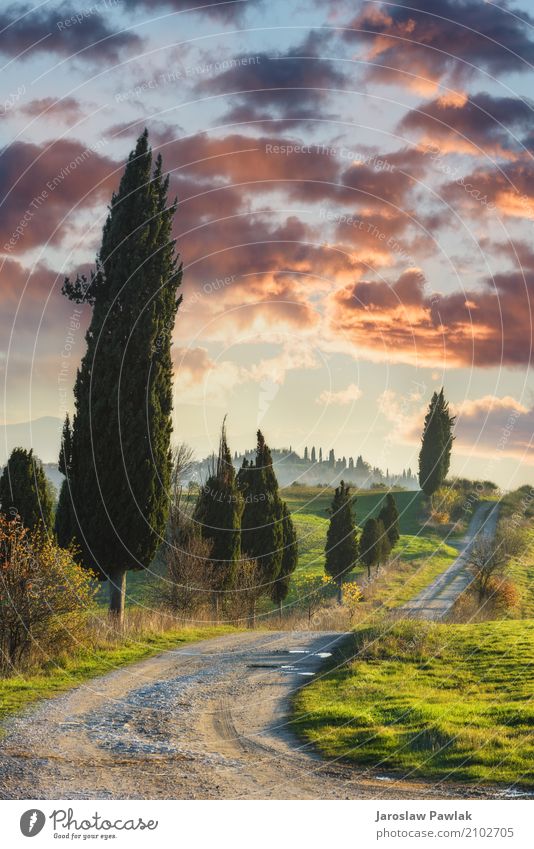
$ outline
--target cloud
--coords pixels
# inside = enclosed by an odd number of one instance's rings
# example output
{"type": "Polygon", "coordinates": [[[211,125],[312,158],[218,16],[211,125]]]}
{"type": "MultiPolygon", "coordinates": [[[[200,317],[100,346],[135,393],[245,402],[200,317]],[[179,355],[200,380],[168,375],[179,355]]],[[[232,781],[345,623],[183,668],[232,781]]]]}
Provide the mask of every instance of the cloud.
{"type": "Polygon", "coordinates": [[[497,97],[487,93],[455,98],[438,97],[410,111],[404,116],[399,125],[402,130],[412,130],[424,134],[420,143],[436,145],[444,152],[458,152],[479,156],[483,153],[515,160],[524,151],[523,142],[529,143],[528,137],[522,135],[531,129],[534,113],[534,104],[526,100],[512,97],[497,97]]]}
{"type": "Polygon", "coordinates": [[[366,47],[365,57],[369,63],[365,75],[367,79],[380,82],[396,82],[427,94],[435,90],[439,82],[446,78],[453,84],[460,84],[481,69],[496,78],[506,72],[528,71],[534,61],[534,44],[529,31],[534,21],[526,12],[519,14],[483,0],[410,0],[405,3],[367,3],[348,25],[343,37],[348,43],[359,42],[366,47]]]}
{"type": "Polygon", "coordinates": [[[426,293],[423,275],[416,269],[408,270],[392,283],[384,281],[362,281],[342,287],[329,297],[328,307],[331,334],[343,337],[372,359],[407,363],[419,366],[446,368],[469,366],[479,367],[528,365],[532,359],[533,338],[531,304],[534,297],[534,270],[524,268],[488,278],[480,289],[441,295],[426,293]]]}
{"type": "MultiPolygon", "coordinates": [[[[501,397],[489,394],[479,398],[467,399],[450,405],[451,411],[456,417],[454,432],[454,454],[485,457],[489,459],[487,474],[490,478],[502,457],[520,459],[529,465],[534,464],[534,408],[508,395],[501,397]]],[[[379,410],[393,425],[392,439],[396,442],[415,446],[420,445],[422,426],[427,409],[419,394],[404,396],[392,390],[386,390],[378,399],[379,410]]]]}
{"type": "Polygon", "coordinates": [[[328,33],[311,32],[301,44],[284,52],[277,51],[240,54],[230,59],[231,67],[225,70],[214,78],[200,80],[196,87],[198,94],[226,94],[231,98],[232,106],[222,119],[226,122],[254,123],[272,130],[274,126],[278,131],[297,124],[310,125],[319,119],[323,121],[329,117],[326,112],[326,105],[331,93],[346,87],[346,74],[339,69],[339,64],[322,56],[321,52],[331,37],[328,33]]]}
{"type": "Polygon", "coordinates": [[[455,449],[466,454],[482,454],[496,461],[499,456],[513,457],[534,466],[534,408],[526,405],[510,396],[500,397],[488,395],[474,400],[466,400],[453,407],[453,411],[457,416],[455,431],[455,449]]]}
{"type": "Polygon", "coordinates": [[[31,118],[38,118],[41,120],[51,120],[57,123],[58,121],[67,125],[71,125],[79,121],[83,116],[87,114],[87,109],[82,103],[75,98],[71,97],[66,97],[59,100],[53,97],[46,97],[32,100],[27,104],[21,106],[20,113],[31,118]]]}
{"type": "Polygon", "coordinates": [[[323,405],[335,405],[344,406],[352,403],[358,400],[362,397],[362,391],[356,384],[350,383],[345,389],[335,392],[337,391],[324,390],[317,399],[316,403],[323,405]]]}
{"type": "Polygon", "coordinates": [[[480,209],[492,203],[505,216],[534,220],[534,168],[531,158],[527,160],[507,163],[500,167],[478,168],[460,179],[448,183],[442,187],[441,192],[444,199],[452,204],[464,206],[467,210],[480,209]]]}
{"type": "Polygon", "coordinates": [[[66,216],[83,198],[83,208],[92,207],[108,200],[118,181],[118,164],[101,152],[87,148],[80,142],[64,139],[39,145],[21,141],[15,142],[5,149],[0,159],[0,251],[18,254],[45,243],[59,244],[72,222],[66,216]]]}
{"type": "Polygon", "coordinates": [[[190,383],[198,383],[203,381],[208,373],[215,367],[215,363],[210,357],[206,348],[202,347],[185,348],[183,347],[173,347],[172,352],[172,358],[176,375],[181,378],[185,371],[190,383]]]}
{"type": "Polygon", "coordinates": [[[68,57],[78,54],[77,58],[86,58],[92,60],[100,58],[116,62],[124,51],[139,50],[143,40],[134,32],[115,32],[97,11],[84,15],[81,10],[69,5],[61,6],[60,10],[43,5],[35,8],[17,3],[9,6],[0,14],[0,30],[3,34],[0,52],[23,60],[40,53],[56,54],[61,56],[68,57]],[[82,21],[77,19],[79,15],[83,15],[82,21]]]}

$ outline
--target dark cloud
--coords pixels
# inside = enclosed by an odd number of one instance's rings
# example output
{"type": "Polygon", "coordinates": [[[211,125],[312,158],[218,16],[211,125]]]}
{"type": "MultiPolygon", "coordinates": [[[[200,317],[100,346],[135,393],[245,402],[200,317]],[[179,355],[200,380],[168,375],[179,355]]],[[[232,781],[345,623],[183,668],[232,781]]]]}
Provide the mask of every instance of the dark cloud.
{"type": "Polygon", "coordinates": [[[527,13],[516,13],[483,0],[409,0],[405,3],[368,3],[349,24],[344,36],[345,41],[363,43],[367,48],[368,68],[367,77],[384,81],[395,81],[424,91],[447,75],[458,82],[481,69],[494,76],[507,72],[530,70],[534,57],[534,44],[529,29],[534,21],[527,13]]]}
{"type": "Polygon", "coordinates": [[[326,105],[333,91],[345,89],[346,77],[335,61],[320,56],[331,35],[311,32],[301,44],[284,52],[240,54],[226,61],[231,65],[215,77],[200,80],[195,89],[200,94],[224,94],[230,96],[232,105],[222,120],[234,123],[245,123],[252,122],[277,128],[285,127],[298,124],[311,125],[318,120],[324,121],[331,117],[326,111],[326,105]]]}
{"type": "Polygon", "coordinates": [[[451,98],[443,97],[432,100],[408,112],[400,123],[401,129],[420,131],[428,142],[433,142],[449,151],[467,152],[475,155],[485,152],[495,155],[514,156],[523,151],[525,142],[529,143],[524,134],[532,125],[534,114],[534,104],[528,101],[512,97],[495,97],[485,92],[468,97],[451,98]]]}
{"type": "Polygon", "coordinates": [[[118,164],[99,151],[86,148],[79,142],[65,139],[39,145],[18,141],[6,148],[0,158],[0,251],[9,254],[18,254],[43,243],[59,244],[70,224],[67,214],[82,201],[84,210],[108,200],[119,179],[118,164]]]}
{"type": "MultiPolygon", "coordinates": [[[[134,32],[115,32],[97,11],[85,14],[83,9],[68,5],[52,8],[48,5],[33,9],[31,5],[11,4],[0,13],[0,30],[2,34],[0,49],[2,53],[24,59],[39,53],[52,53],[67,57],[76,54],[92,59],[105,58],[110,61],[116,61],[124,50],[138,50],[142,44],[141,38],[134,32]]],[[[86,13],[90,7],[89,3],[85,8],[86,13]]]]}

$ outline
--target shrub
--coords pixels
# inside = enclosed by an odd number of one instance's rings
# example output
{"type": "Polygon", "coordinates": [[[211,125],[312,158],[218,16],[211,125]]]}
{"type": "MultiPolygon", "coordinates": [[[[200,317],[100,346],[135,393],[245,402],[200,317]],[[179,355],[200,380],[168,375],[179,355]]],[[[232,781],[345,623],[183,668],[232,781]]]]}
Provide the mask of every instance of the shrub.
{"type": "Polygon", "coordinates": [[[344,584],[343,604],[348,608],[349,614],[349,618],[350,624],[353,624],[357,614],[359,606],[363,599],[361,588],[356,582],[348,582],[344,584]]]}
{"type": "Polygon", "coordinates": [[[198,615],[212,600],[212,588],[215,582],[214,565],[211,559],[212,546],[210,541],[201,538],[194,525],[187,517],[182,517],[182,526],[174,528],[174,533],[165,548],[164,557],[166,568],[164,576],[154,589],[155,601],[174,613],[192,618],[198,615]]]}
{"type": "Polygon", "coordinates": [[[92,605],[96,589],[92,574],[77,565],[71,550],[61,548],[40,530],[29,531],[17,520],[8,520],[0,515],[0,670],[4,675],[59,653],[84,638],[88,611],[92,605]]]}
{"type": "Polygon", "coordinates": [[[489,581],[487,588],[487,592],[492,610],[496,616],[504,616],[517,608],[520,602],[520,595],[516,585],[511,579],[496,576],[489,581]]]}
{"type": "Polygon", "coordinates": [[[237,624],[241,624],[247,619],[250,626],[254,626],[255,622],[256,608],[258,601],[265,593],[265,587],[263,583],[263,574],[257,560],[253,559],[242,558],[236,565],[234,587],[224,595],[224,608],[225,616],[228,620],[237,624]]]}

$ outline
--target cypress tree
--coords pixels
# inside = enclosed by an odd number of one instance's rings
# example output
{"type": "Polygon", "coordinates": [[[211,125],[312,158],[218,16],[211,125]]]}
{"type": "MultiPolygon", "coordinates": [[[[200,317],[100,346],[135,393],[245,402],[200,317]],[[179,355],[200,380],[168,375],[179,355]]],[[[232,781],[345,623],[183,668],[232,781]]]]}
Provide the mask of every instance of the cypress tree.
{"type": "Polygon", "coordinates": [[[382,519],[378,518],[377,521],[379,538],[377,568],[377,575],[380,564],[387,562],[391,552],[392,546],[384,525],[382,519]]]}
{"type": "Polygon", "coordinates": [[[327,534],[325,553],[325,571],[336,582],[338,589],[338,602],[342,602],[342,588],[344,576],[354,567],[358,557],[358,548],[356,538],[356,531],[353,510],[355,499],[351,494],[350,487],[342,481],[335,490],[330,509],[330,521],[327,534]]]}
{"type": "Polygon", "coordinates": [[[225,424],[223,420],[216,464],[211,474],[199,493],[193,516],[194,521],[198,523],[202,538],[211,543],[211,554],[215,567],[216,584],[213,588],[216,609],[218,607],[218,596],[220,592],[231,589],[234,585],[236,568],[241,554],[241,517],[243,510],[243,499],[237,486],[236,475],[227,441],[225,424]]]}
{"type": "Polygon", "coordinates": [[[378,564],[382,555],[381,546],[381,538],[379,522],[376,518],[368,518],[364,525],[359,544],[359,554],[361,562],[367,567],[368,576],[368,580],[371,580],[371,568],[378,564]]]}
{"type": "Polygon", "coordinates": [[[61,547],[67,547],[75,536],[75,521],[72,508],[70,489],[70,481],[72,462],[72,432],[68,412],[64,422],[62,433],[58,466],[58,471],[66,477],[61,486],[55,517],[54,529],[58,543],[61,547]]]}
{"type": "Polygon", "coordinates": [[[260,430],[257,431],[256,460],[240,470],[239,483],[244,500],[244,509],[242,519],[242,550],[250,558],[257,559],[264,593],[271,594],[274,583],[280,574],[282,568],[283,548],[283,507],[273,466],[271,453],[260,430]]]}
{"type": "Polygon", "coordinates": [[[87,349],[75,380],[75,412],[72,431],[71,494],[77,522],[76,535],[85,565],[99,572],[110,583],[110,610],[122,620],[127,570],[148,567],[165,532],[171,471],[172,389],[171,339],[176,312],[182,298],[176,298],[182,275],[171,232],[176,203],[167,206],[168,178],[163,177],[161,156],[153,162],[146,129],[128,159],[117,194],[113,195],[94,272],[88,282],[85,277],[65,281],[63,291],[72,301],[88,301],[94,308],[86,337],[87,349]]]}
{"type": "Polygon", "coordinates": [[[400,537],[399,522],[399,514],[395,499],[392,493],[388,493],[379,513],[378,518],[383,523],[390,545],[390,550],[396,545],[400,537]]]}
{"type": "Polygon", "coordinates": [[[286,502],[282,502],[283,553],[280,572],[272,587],[271,598],[274,603],[278,605],[280,618],[282,614],[282,604],[288,593],[292,575],[296,568],[298,561],[298,546],[296,530],[287,506],[286,502]]]}
{"type": "Polygon", "coordinates": [[[430,498],[443,482],[448,474],[453,440],[452,430],[455,419],[449,415],[449,406],[444,397],[444,391],[442,387],[440,393],[434,392],[425,417],[421,448],[419,456],[419,480],[421,489],[430,498]]]}
{"type": "Polygon", "coordinates": [[[26,450],[17,446],[12,452],[0,478],[0,511],[9,519],[19,517],[23,525],[30,530],[34,530],[40,523],[47,531],[51,531],[52,523],[53,499],[50,485],[45,475],[41,461],[34,455],[32,450],[26,450]]]}

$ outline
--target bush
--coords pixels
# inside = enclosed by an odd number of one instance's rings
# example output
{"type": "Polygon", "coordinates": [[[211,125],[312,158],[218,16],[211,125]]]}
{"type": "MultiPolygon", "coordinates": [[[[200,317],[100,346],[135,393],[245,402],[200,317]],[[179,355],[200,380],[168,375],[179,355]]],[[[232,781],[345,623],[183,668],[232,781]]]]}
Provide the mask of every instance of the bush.
{"type": "Polygon", "coordinates": [[[166,568],[165,574],[154,589],[155,601],[171,611],[184,617],[191,618],[199,615],[212,601],[212,588],[215,582],[214,565],[211,559],[211,543],[201,538],[192,522],[184,516],[180,527],[175,529],[171,538],[165,547],[164,557],[166,568]]]}
{"type": "Polygon", "coordinates": [[[9,520],[0,515],[0,671],[4,675],[31,665],[69,648],[84,637],[88,611],[92,605],[96,589],[93,575],[76,563],[72,551],[61,548],[40,530],[28,531],[19,520],[9,520]]]}
{"type": "Polygon", "coordinates": [[[520,595],[517,587],[514,582],[507,578],[499,577],[495,577],[489,580],[487,588],[487,593],[492,611],[498,618],[514,611],[519,606],[520,600],[520,595]]]}
{"type": "Polygon", "coordinates": [[[224,594],[224,608],[225,618],[238,625],[246,621],[253,627],[255,623],[256,607],[259,600],[265,593],[265,587],[263,583],[263,573],[256,560],[243,558],[237,562],[235,569],[235,578],[234,587],[224,594]]]}

